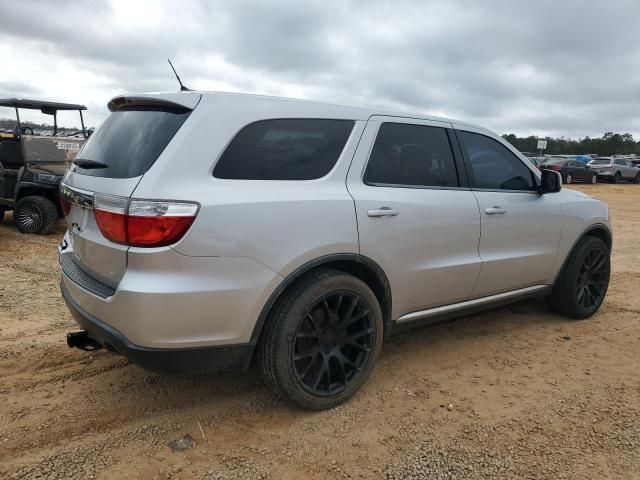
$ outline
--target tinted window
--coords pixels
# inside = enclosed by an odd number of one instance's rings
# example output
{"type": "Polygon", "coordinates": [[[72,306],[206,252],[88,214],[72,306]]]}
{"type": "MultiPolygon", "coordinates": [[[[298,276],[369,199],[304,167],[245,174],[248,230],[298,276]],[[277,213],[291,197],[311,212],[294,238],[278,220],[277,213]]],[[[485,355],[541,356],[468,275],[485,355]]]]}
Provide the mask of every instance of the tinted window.
{"type": "MultiPolygon", "coordinates": [[[[505,147],[495,140],[483,135],[462,131],[460,131],[461,138],[472,168],[472,186],[476,188],[513,190],[530,190],[534,189],[533,173],[523,162],[505,147]]],[[[557,163],[553,158],[549,163],[557,163]]]]}
{"type": "Polygon", "coordinates": [[[561,158],[555,158],[551,157],[546,163],[546,164],[561,165],[566,165],[569,161],[565,159],[561,158]]]}
{"type": "Polygon", "coordinates": [[[143,175],[153,164],[191,113],[187,110],[167,110],[137,109],[113,112],[88,140],[78,155],[77,159],[90,160],[104,164],[106,168],[83,168],[76,166],[76,172],[86,175],[115,178],[129,178],[143,175]]]}
{"type": "Polygon", "coordinates": [[[276,119],[256,122],[245,127],[237,134],[221,157],[213,171],[215,177],[225,179],[270,180],[307,180],[320,178],[328,173],[336,163],[346,143],[354,124],[352,120],[311,119],[276,119]]]}
{"type": "Polygon", "coordinates": [[[446,130],[442,128],[416,125],[393,123],[385,123],[381,126],[373,148],[365,174],[365,182],[371,184],[378,184],[451,187],[458,186],[457,174],[451,149],[446,130]]]}
{"type": "Polygon", "coordinates": [[[610,164],[610,160],[608,159],[597,159],[592,161],[592,164],[599,165],[603,165],[610,164]]]}
{"type": "Polygon", "coordinates": [[[615,164],[618,165],[623,165],[626,163],[622,160],[615,160],[615,164]]]}

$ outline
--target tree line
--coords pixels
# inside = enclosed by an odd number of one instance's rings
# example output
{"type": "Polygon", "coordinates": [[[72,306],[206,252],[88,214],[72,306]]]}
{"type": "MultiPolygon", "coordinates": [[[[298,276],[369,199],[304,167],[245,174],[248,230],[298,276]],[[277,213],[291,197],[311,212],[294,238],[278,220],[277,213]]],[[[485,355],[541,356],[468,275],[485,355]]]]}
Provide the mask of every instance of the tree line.
{"type": "MultiPolygon", "coordinates": [[[[35,130],[53,130],[53,124],[37,123],[29,121],[22,121],[20,126],[26,127],[30,127],[35,130]]],[[[0,118],[0,130],[13,130],[17,123],[16,119],[0,118]]],[[[75,131],[80,130],[80,127],[65,127],[58,125],[58,131],[62,132],[71,131],[75,131]]]]}
{"type": "Polygon", "coordinates": [[[631,134],[627,133],[622,134],[611,132],[607,132],[601,137],[592,138],[587,136],[581,139],[573,139],[562,137],[558,138],[530,136],[526,137],[518,137],[514,134],[504,134],[502,137],[520,151],[525,152],[538,152],[537,143],[539,139],[547,140],[547,148],[542,152],[546,154],[596,154],[600,156],[620,154],[636,154],[640,155],[640,141],[636,142],[631,134]]]}

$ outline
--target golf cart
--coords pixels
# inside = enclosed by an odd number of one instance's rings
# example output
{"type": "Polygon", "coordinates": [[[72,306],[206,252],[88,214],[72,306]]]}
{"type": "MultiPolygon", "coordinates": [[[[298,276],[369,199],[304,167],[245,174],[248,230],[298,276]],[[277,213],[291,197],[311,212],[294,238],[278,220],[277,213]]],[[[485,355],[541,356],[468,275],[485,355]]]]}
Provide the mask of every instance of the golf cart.
{"type": "Polygon", "coordinates": [[[82,112],[86,107],[81,105],[11,98],[0,100],[0,107],[8,107],[15,109],[16,123],[12,130],[0,132],[0,221],[4,216],[5,211],[13,210],[13,217],[19,231],[23,233],[45,234],[52,233],[58,218],[64,217],[59,200],[59,186],[61,179],[87,138],[82,112]],[[53,117],[53,129],[28,126],[20,122],[20,109],[38,110],[43,114],[53,117]],[[78,111],[80,116],[81,131],[60,130],[56,114],[60,111],[78,111]]]}

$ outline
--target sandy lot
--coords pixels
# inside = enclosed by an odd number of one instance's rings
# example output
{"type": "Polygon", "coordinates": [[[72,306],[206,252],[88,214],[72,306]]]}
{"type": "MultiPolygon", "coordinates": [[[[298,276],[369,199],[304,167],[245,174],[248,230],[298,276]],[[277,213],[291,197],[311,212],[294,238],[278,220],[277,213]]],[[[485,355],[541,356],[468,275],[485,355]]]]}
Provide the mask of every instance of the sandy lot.
{"type": "Polygon", "coordinates": [[[85,353],[67,348],[64,335],[75,326],[59,295],[56,245],[65,230],[61,223],[55,235],[44,237],[19,235],[9,218],[0,225],[0,478],[201,479],[253,478],[296,479],[355,478],[546,478],[640,478],[640,194],[640,185],[575,186],[610,203],[615,231],[612,281],[607,298],[599,313],[588,321],[569,321],[550,313],[543,302],[526,302],[399,337],[386,344],[371,381],[352,401],[331,411],[316,413],[294,410],[274,399],[263,386],[256,370],[242,375],[217,374],[169,377],[149,373],[108,352],[85,353]],[[166,444],[189,433],[196,445],[174,453],[166,444]]]}

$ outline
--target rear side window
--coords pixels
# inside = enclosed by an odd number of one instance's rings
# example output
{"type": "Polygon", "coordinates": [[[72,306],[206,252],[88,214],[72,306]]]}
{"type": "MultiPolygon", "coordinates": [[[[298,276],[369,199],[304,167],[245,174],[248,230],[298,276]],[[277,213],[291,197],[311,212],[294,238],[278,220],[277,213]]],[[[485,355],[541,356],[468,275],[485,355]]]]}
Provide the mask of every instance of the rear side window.
{"type": "Polygon", "coordinates": [[[495,140],[484,135],[463,131],[459,131],[463,145],[471,165],[472,174],[470,181],[472,187],[484,189],[523,190],[534,190],[535,186],[532,171],[516,156],[504,146],[495,140]]]}
{"type": "MultiPolygon", "coordinates": [[[[77,160],[88,160],[94,162],[91,168],[83,168],[75,165],[75,171],[85,175],[114,178],[130,178],[143,175],[154,163],[191,113],[190,110],[163,110],[146,108],[117,111],[112,113],[88,140],[77,156],[77,160]]],[[[84,165],[91,165],[87,161],[84,165]]]]}
{"type": "Polygon", "coordinates": [[[447,133],[444,128],[396,123],[383,123],[380,128],[365,173],[365,183],[379,185],[454,187],[458,186],[458,178],[453,156],[447,133]]]}
{"type": "Polygon", "coordinates": [[[265,180],[310,180],[320,178],[327,174],[336,163],[354,126],[353,120],[314,119],[275,119],[255,122],[243,128],[232,141],[220,158],[213,171],[214,177],[222,179],[265,180]]]}

